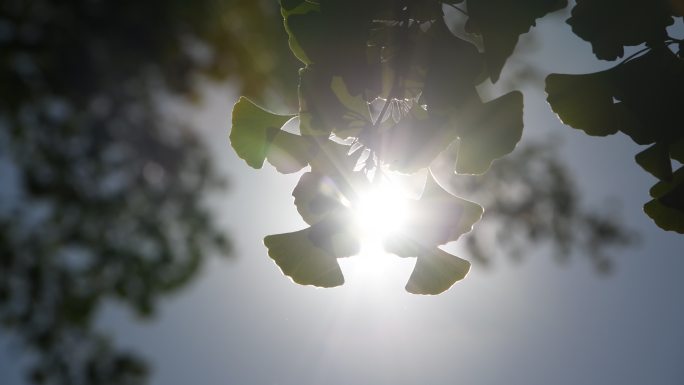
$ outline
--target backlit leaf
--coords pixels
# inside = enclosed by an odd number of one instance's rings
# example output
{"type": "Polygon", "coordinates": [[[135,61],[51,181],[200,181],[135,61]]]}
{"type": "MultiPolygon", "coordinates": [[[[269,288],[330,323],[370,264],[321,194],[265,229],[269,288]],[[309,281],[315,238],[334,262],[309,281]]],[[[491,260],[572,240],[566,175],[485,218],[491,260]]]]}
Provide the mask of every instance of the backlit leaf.
{"type": "Polygon", "coordinates": [[[283,17],[286,31],[288,34],[288,43],[293,54],[301,61],[305,64],[311,63],[311,61],[299,43],[295,34],[290,25],[290,17],[294,15],[302,15],[320,10],[318,4],[304,0],[281,0],[281,13],[283,17]]]}
{"type": "Polygon", "coordinates": [[[290,115],[280,115],[272,113],[261,108],[245,97],[241,97],[235,105],[233,109],[232,118],[232,127],[230,135],[231,145],[239,157],[243,159],[252,167],[258,169],[262,167],[270,146],[276,136],[281,132],[281,127],[294,116],[290,115]]]}
{"type": "Polygon", "coordinates": [[[276,263],[285,275],[289,276],[294,282],[304,285],[311,285],[323,287],[332,287],[342,285],[344,280],[340,267],[335,257],[330,255],[323,250],[312,244],[308,237],[309,229],[306,229],[291,233],[272,235],[265,237],[264,242],[269,251],[269,255],[276,263]]]}
{"type": "Polygon", "coordinates": [[[414,104],[407,115],[395,125],[383,132],[368,145],[377,151],[384,163],[389,165],[390,169],[405,173],[411,173],[428,166],[433,159],[457,137],[457,133],[448,123],[447,119],[434,115],[429,115],[421,106],[414,104]]]}
{"type": "Polygon", "coordinates": [[[456,172],[460,174],[481,174],[487,171],[493,161],[511,152],[521,139],[523,127],[523,98],[520,92],[514,91],[489,102],[463,110],[458,119],[460,142],[456,167],[456,172]]]}
{"type": "Polygon", "coordinates": [[[327,137],[332,132],[343,138],[351,136],[357,136],[362,129],[371,124],[370,113],[366,101],[359,95],[355,96],[350,93],[342,78],[328,74],[319,70],[317,66],[312,65],[300,71],[299,99],[300,103],[300,133],[307,136],[327,137]]]}
{"type": "Polygon", "coordinates": [[[407,291],[414,294],[431,295],[439,294],[447,290],[456,282],[464,278],[470,270],[470,262],[448,253],[438,248],[430,250],[425,250],[416,256],[417,258],[416,264],[406,286],[407,291]]]}
{"type": "Polygon", "coordinates": [[[455,196],[446,191],[435,181],[433,176],[429,173],[425,188],[419,200],[412,201],[409,205],[409,216],[404,233],[388,241],[388,247],[399,255],[404,256],[417,253],[417,251],[404,251],[398,250],[396,245],[414,245],[429,249],[457,240],[462,235],[470,231],[475,223],[480,220],[484,211],[482,207],[475,203],[455,196]]]}
{"type": "Polygon", "coordinates": [[[492,82],[496,82],[507,59],[513,52],[518,41],[519,36],[527,32],[534,26],[537,19],[549,13],[567,7],[567,0],[466,0],[469,17],[466,27],[471,32],[482,35],[485,50],[484,54],[488,65],[488,69],[492,82]]]}
{"type": "Polygon", "coordinates": [[[343,194],[341,186],[332,178],[323,173],[313,172],[308,172],[303,174],[293,192],[294,202],[299,213],[306,223],[310,224],[314,224],[324,219],[332,213],[345,209],[342,199],[346,199],[343,194]]]}

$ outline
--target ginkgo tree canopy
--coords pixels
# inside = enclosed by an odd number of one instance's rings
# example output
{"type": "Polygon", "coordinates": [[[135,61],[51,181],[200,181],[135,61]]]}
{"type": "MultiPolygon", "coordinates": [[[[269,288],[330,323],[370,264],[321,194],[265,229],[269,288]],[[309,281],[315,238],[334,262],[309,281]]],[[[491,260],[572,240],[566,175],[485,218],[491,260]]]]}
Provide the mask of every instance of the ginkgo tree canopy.
{"type": "MultiPolygon", "coordinates": [[[[329,287],[345,282],[336,259],[357,255],[361,247],[351,214],[361,195],[392,172],[412,174],[429,168],[440,154],[451,152],[453,174],[483,174],[495,160],[511,152],[521,139],[523,127],[523,95],[517,90],[483,101],[476,87],[486,81],[496,82],[521,35],[529,31],[540,17],[568,6],[565,0],[382,0],[376,1],[282,0],[281,10],[292,53],[303,63],[299,73],[299,112],[291,115],[275,115],[243,97],[235,104],[230,139],[235,152],[251,166],[260,169],[266,160],[280,172],[291,173],[306,169],[293,193],[299,214],[310,227],[290,233],[267,236],[264,241],[269,253],[283,272],[298,283],[329,287]],[[468,18],[459,36],[450,30],[443,8],[454,7],[468,18]],[[295,118],[299,132],[284,131],[283,126],[295,118]]],[[[684,233],[684,188],[681,169],[673,172],[672,160],[682,161],[684,145],[680,108],[684,99],[684,67],[680,41],[668,36],[666,27],[683,14],[680,1],[600,1],[579,0],[568,22],[578,36],[590,42],[599,59],[613,60],[624,55],[624,46],[646,45],[640,53],[601,73],[581,75],[550,75],[547,80],[548,102],[562,121],[591,135],[603,136],[622,131],[638,143],[651,145],[635,158],[642,167],[662,181],[651,190],[653,199],[644,209],[662,228],[684,233]]],[[[422,196],[410,202],[414,215],[403,225],[403,230],[384,240],[385,250],[398,256],[418,258],[406,289],[415,294],[439,294],[466,275],[469,263],[438,248],[468,232],[483,214],[483,207],[445,191],[435,173],[428,171],[422,196]]]]}

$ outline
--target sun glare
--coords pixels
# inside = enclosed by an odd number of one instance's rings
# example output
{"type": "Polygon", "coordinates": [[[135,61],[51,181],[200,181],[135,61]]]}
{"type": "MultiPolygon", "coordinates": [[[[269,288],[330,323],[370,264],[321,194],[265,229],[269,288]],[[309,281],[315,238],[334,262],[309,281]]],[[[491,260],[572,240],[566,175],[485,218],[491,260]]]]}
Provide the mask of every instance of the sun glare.
{"type": "Polygon", "coordinates": [[[407,214],[407,207],[406,200],[402,195],[401,191],[386,183],[381,183],[364,192],[359,196],[355,206],[353,207],[355,224],[357,230],[362,240],[363,246],[370,247],[376,247],[381,245],[385,238],[400,230],[405,223],[407,214]]]}
{"type": "Polygon", "coordinates": [[[408,213],[407,200],[403,190],[387,182],[373,184],[372,188],[359,193],[357,201],[350,205],[353,212],[354,226],[361,240],[361,250],[357,258],[346,258],[339,260],[345,276],[356,288],[365,290],[396,291],[396,287],[404,284],[413,267],[414,261],[410,259],[397,258],[384,250],[383,245],[385,239],[400,231],[407,221],[408,213]]]}

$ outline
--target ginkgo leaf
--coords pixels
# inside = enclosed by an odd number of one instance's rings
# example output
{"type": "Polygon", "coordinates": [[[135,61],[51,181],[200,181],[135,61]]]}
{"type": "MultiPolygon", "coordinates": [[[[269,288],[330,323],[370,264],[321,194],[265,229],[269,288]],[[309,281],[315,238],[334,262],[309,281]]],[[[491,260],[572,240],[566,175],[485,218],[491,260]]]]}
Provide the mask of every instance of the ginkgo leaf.
{"type": "Polygon", "coordinates": [[[348,213],[339,212],[334,215],[330,215],[325,219],[314,224],[310,227],[299,231],[268,236],[264,238],[264,243],[268,249],[269,255],[287,276],[291,277],[294,281],[301,284],[328,287],[341,285],[344,281],[337,259],[351,256],[357,254],[360,250],[360,243],[358,238],[352,230],[351,223],[348,213]]]}
{"type": "Polygon", "coordinates": [[[391,170],[406,173],[412,173],[428,166],[436,156],[448,146],[457,137],[457,133],[448,123],[447,119],[434,114],[430,115],[419,104],[414,104],[407,115],[400,120],[396,125],[383,131],[369,142],[368,146],[377,151],[381,159],[391,170]]]}
{"type": "Polygon", "coordinates": [[[661,180],[670,180],[672,177],[672,166],[667,147],[664,143],[657,143],[641,152],[635,156],[636,162],[645,170],[661,180]]]}
{"type": "MultiPolygon", "coordinates": [[[[678,58],[669,50],[665,48],[651,49],[645,54],[615,67],[610,70],[614,74],[613,79],[615,90],[615,99],[623,103],[639,124],[632,125],[631,129],[638,128],[641,132],[636,135],[642,138],[649,138],[651,142],[658,141],[673,142],[684,134],[682,129],[681,108],[684,97],[684,62],[678,58]]],[[[621,127],[620,130],[631,135],[636,142],[635,136],[621,127]]]]}
{"type": "Polygon", "coordinates": [[[513,91],[489,102],[463,110],[456,120],[459,128],[460,143],[456,165],[456,172],[460,174],[481,174],[487,171],[493,161],[511,152],[521,139],[523,127],[523,96],[519,91],[513,91]]]}
{"type": "Polygon", "coordinates": [[[294,282],[304,285],[312,285],[322,287],[332,287],[342,285],[345,281],[335,256],[323,249],[314,245],[309,236],[311,228],[307,228],[296,232],[266,236],[264,242],[268,250],[269,256],[273,259],[285,275],[291,278],[294,282]]]}
{"type": "Polygon", "coordinates": [[[424,191],[419,199],[410,202],[408,209],[409,214],[403,232],[394,236],[386,242],[389,249],[401,256],[412,256],[416,251],[400,251],[408,245],[414,245],[429,249],[457,240],[460,236],[470,231],[475,223],[480,220],[484,211],[480,205],[453,195],[446,191],[437,183],[432,175],[428,174],[424,191]]]}
{"type": "Polygon", "coordinates": [[[669,231],[673,231],[684,234],[684,167],[680,167],[673,175],[671,181],[661,181],[655,184],[650,190],[650,194],[654,199],[644,205],[644,210],[648,216],[652,218],[659,227],[669,231]]]}
{"type": "Polygon", "coordinates": [[[319,5],[310,1],[302,0],[281,0],[281,13],[283,17],[285,29],[288,34],[288,42],[292,53],[301,61],[305,64],[311,63],[311,61],[299,43],[295,34],[290,25],[290,17],[294,15],[299,15],[306,14],[310,12],[318,11],[320,9],[319,5]]]}
{"type": "Polygon", "coordinates": [[[658,0],[650,0],[647,5],[641,0],[604,0],[600,1],[588,0],[578,0],[567,23],[571,25],[574,33],[581,38],[591,43],[594,54],[601,60],[614,60],[624,55],[624,46],[633,46],[649,42],[661,40],[666,36],[666,27],[673,23],[672,13],[668,1],[658,0]]]}
{"type": "Polygon", "coordinates": [[[477,33],[482,36],[485,50],[484,54],[488,65],[488,69],[492,82],[496,82],[507,59],[513,52],[518,41],[519,36],[529,31],[537,19],[551,12],[565,8],[567,4],[567,0],[466,0],[469,18],[466,27],[469,32],[477,33]]]}
{"type": "Polygon", "coordinates": [[[665,206],[659,200],[654,199],[644,205],[644,211],[661,229],[668,231],[674,231],[678,233],[684,234],[684,212],[665,206]]]}
{"type": "Polygon", "coordinates": [[[589,135],[596,136],[612,135],[618,131],[621,120],[619,116],[622,112],[614,102],[615,91],[608,70],[596,73],[580,75],[551,74],[547,77],[546,82],[547,101],[563,123],[584,131],[589,135]]]}
{"type": "Polygon", "coordinates": [[[638,144],[648,144],[661,140],[669,142],[682,135],[680,113],[681,101],[684,97],[684,64],[668,49],[654,50],[608,70],[586,75],[565,75],[553,74],[548,77],[546,83],[549,103],[564,123],[583,130],[591,135],[605,135],[614,133],[619,130],[630,136],[638,144]]]}
{"type": "Polygon", "coordinates": [[[413,6],[411,7],[409,17],[410,19],[415,20],[419,22],[427,22],[437,20],[442,20],[443,15],[443,11],[440,3],[436,1],[434,2],[426,1],[428,2],[415,2],[413,6]]]}
{"type": "Polygon", "coordinates": [[[658,199],[662,204],[670,208],[679,211],[680,215],[684,215],[684,182],[680,181],[680,182],[676,184],[665,194],[658,199]]]}
{"type": "Polygon", "coordinates": [[[271,235],[264,238],[264,243],[268,249],[268,254],[276,263],[283,273],[299,284],[327,287],[339,286],[345,282],[337,259],[351,256],[358,253],[360,249],[359,239],[350,231],[349,219],[343,215],[333,216],[315,224],[308,228],[290,233],[271,235]]]}
{"type": "Polygon", "coordinates": [[[285,21],[290,38],[295,41],[298,49],[304,53],[307,65],[315,64],[325,68],[330,75],[343,77],[352,94],[359,95],[367,88],[373,88],[371,83],[380,79],[372,79],[377,73],[373,72],[374,66],[367,59],[368,25],[371,19],[369,6],[358,1],[345,1],[325,2],[312,11],[289,15],[285,21]],[[344,55],[338,54],[344,51],[344,55]]]}
{"type": "Polygon", "coordinates": [[[307,166],[312,154],[315,150],[314,145],[311,140],[285,131],[279,130],[271,142],[267,149],[266,160],[275,167],[278,172],[286,174],[296,172],[307,166]]]}
{"type": "Polygon", "coordinates": [[[433,24],[426,34],[428,38],[425,43],[430,46],[428,56],[427,66],[429,70],[426,77],[421,99],[431,111],[440,111],[451,108],[459,108],[469,99],[478,95],[475,86],[481,82],[480,74],[484,71],[484,62],[482,56],[474,45],[453,35],[449,30],[443,20],[433,24]]]}
{"type": "Polygon", "coordinates": [[[681,163],[684,163],[684,137],[673,143],[669,146],[669,153],[671,158],[681,163]]]}
{"type": "Polygon", "coordinates": [[[243,159],[252,167],[258,169],[262,167],[270,146],[276,136],[281,132],[281,127],[294,116],[292,115],[280,115],[264,110],[245,97],[241,97],[234,106],[232,116],[232,127],[230,135],[231,145],[239,157],[243,159]]]}
{"type": "Polygon", "coordinates": [[[350,181],[359,177],[359,173],[354,173],[353,169],[356,162],[356,155],[349,155],[350,145],[341,144],[329,139],[320,139],[316,141],[317,146],[315,154],[311,158],[310,163],[312,171],[326,175],[337,180],[346,180],[350,181]]]}
{"type": "Polygon", "coordinates": [[[333,213],[340,210],[344,210],[346,206],[342,203],[343,195],[340,185],[332,178],[324,174],[316,172],[307,172],[302,175],[292,194],[294,198],[295,205],[299,213],[305,222],[311,225],[321,221],[333,213]]]}
{"type": "Polygon", "coordinates": [[[299,99],[300,105],[300,131],[302,135],[309,136],[327,137],[332,131],[344,138],[357,135],[365,127],[371,125],[370,113],[368,105],[361,95],[354,96],[350,94],[347,87],[342,78],[320,71],[316,65],[311,65],[300,71],[299,99]]]}
{"type": "Polygon", "coordinates": [[[469,271],[471,265],[468,261],[448,253],[435,246],[428,247],[420,244],[408,238],[401,238],[387,244],[386,249],[390,252],[404,258],[417,258],[416,264],[409,279],[405,288],[409,292],[413,294],[432,295],[439,294],[447,290],[456,282],[464,278],[469,271]]]}
{"type": "Polygon", "coordinates": [[[405,287],[407,291],[414,294],[429,295],[434,295],[439,294],[447,290],[456,282],[465,278],[470,269],[470,262],[448,253],[438,248],[423,250],[420,254],[416,255],[417,259],[415,267],[405,287]]]}
{"type": "Polygon", "coordinates": [[[372,124],[370,112],[367,102],[359,95],[354,96],[350,93],[346,84],[342,77],[336,76],[331,80],[330,88],[343,108],[346,110],[342,117],[345,123],[333,131],[338,136],[342,138],[357,137],[362,130],[372,124]]]}

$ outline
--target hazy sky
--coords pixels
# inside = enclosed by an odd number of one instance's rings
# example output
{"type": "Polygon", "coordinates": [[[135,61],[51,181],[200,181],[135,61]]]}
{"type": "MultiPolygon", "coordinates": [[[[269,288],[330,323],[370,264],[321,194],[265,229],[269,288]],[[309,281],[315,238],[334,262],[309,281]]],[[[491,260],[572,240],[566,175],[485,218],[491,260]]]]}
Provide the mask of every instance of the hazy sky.
{"type": "MultiPolygon", "coordinates": [[[[348,279],[342,288],[322,289],[296,285],[283,276],[267,255],[262,242],[264,235],[297,230],[303,227],[290,195],[299,175],[280,176],[270,165],[256,172],[235,156],[227,140],[230,110],[237,97],[227,86],[208,86],[204,107],[194,112],[194,120],[206,133],[213,151],[232,182],[228,193],[214,200],[236,248],[234,260],[212,259],[198,279],[175,297],[163,299],[157,319],[142,323],[126,310],[110,303],[100,317],[99,326],[113,335],[117,345],[134,349],[148,359],[154,371],[152,385],[204,384],[208,385],[429,384],[577,385],[581,384],[662,385],[684,383],[684,251],[684,237],[659,230],[641,210],[654,179],[639,168],[632,158],[640,149],[623,135],[594,139],[559,123],[546,104],[539,84],[525,90],[525,140],[555,132],[566,140],[562,153],[574,171],[587,202],[599,204],[617,198],[622,202],[621,215],[627,225],[641,232],[641,244],[616,256],[614,273],[608,277],[598,276],[586,259],[575,255],[565,266],[558,265],[543,247],[532,251],[520,265],[501,255],[490,269],[474,265],[467,278],[442,295],[432,297],[414,296],[402,290],[411,270],[411,261],[388,258],[391,274],[380,281],[368,273],[352,274],[355,266],[343,265],[348,279]]],[[[581,73],[611,65],[594,61],[589,44],[576,39],[566,25],[550,20],[535,31],[540,45],[529,61],[556,72],[581,73]]],[[[0,339],[0,385],[20,384],[21,368],[5,337],[0,339]]],[[[467,259],[456,243],[450,250],[467,259]]]]}

